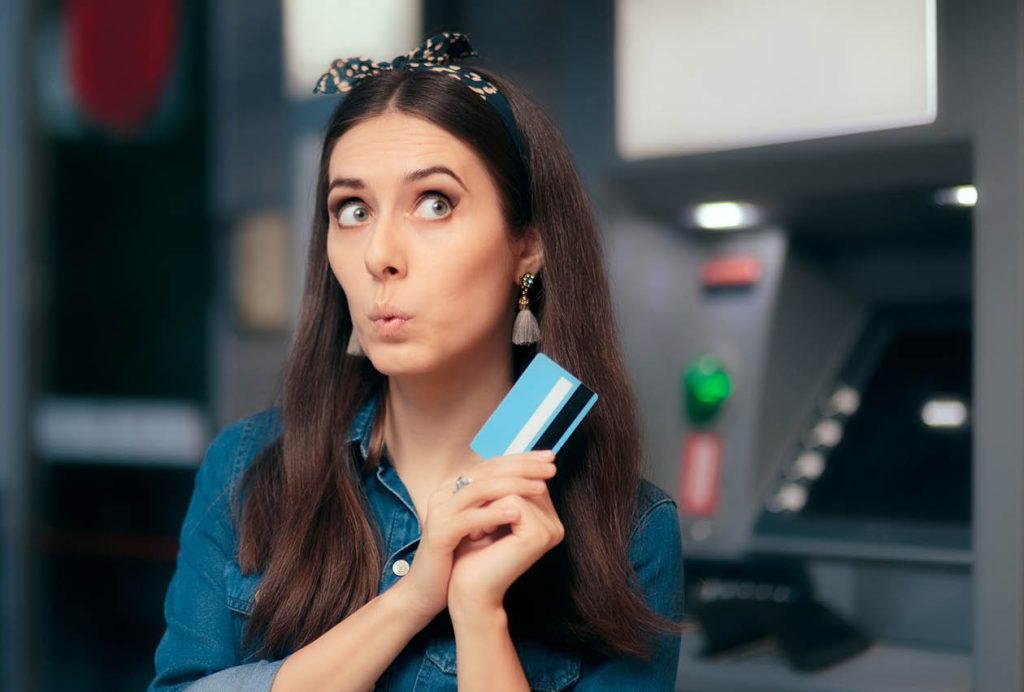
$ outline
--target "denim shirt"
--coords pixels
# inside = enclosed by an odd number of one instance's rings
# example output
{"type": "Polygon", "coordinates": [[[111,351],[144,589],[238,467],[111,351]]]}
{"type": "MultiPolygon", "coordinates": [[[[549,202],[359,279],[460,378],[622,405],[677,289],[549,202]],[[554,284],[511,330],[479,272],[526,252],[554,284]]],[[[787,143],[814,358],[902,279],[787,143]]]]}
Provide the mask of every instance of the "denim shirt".
{"type": "MultiPolygon", "coordinates": [[[[185,690],[219,692],[230,690],[269,691],[283,660],[258,659],[252,651],[241,651],[244,629],[260,584],[261,574],[242,574],[238,561],[238,534],[229,510],[238,493],[241,474],[257,454],[280,434],[280,413],[275,407],[244,418],[224,428],[213,440],[196,475],[193,494],[181,530],[177,564],[163,604],[167,626],[155,654],[156,676],[147,689],[152,692],[185,690]]],[[[656,655],[650,662],[629,658],[608,658],[571,650],[556,650],[521,636],[511,635],[531,690],[673,690],[681,641],[678,635],[660,636],[656,655]]],[[[656,486],[643,480],[629,542],[629,556],[642,597],[657,613],[681,620],[681,546],[676,501],[656,486]]],[[[379,589],[381,593],[400,579],[393,568],[396,561],[413,562],[420,537],[419,521],[409,493],[385,454],[375,468],[363,473],[363,488],[383,539],[384,562],[379,589]]],[[[374,687],[378,690],[457,690],[455,643],[450,630],[439,634],[428,627],[411,640],[383,673],[374,687]]],[[[358,445],[364,459],[368,453],[375,401],[370,401],[358,414],[345,442],[358,445]]]]}

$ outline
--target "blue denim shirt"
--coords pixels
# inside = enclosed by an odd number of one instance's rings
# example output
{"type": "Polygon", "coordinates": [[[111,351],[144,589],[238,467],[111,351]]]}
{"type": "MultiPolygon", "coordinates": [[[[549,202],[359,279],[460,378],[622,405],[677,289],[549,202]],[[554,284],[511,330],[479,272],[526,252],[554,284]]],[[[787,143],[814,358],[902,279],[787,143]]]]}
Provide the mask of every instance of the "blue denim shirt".
{"type": "MultiPolygon", "coordinates": [[[[262,575],[242,574],[237,559],[239,537],[230,514],[242,474],[254,457],[280,434],[280,413],[275,407],[240,420],[223,429],[212,442],[196,475],[194,490],[181,531],[177,565],[163,604],[167,626],[155,654],[156,676],[148,688],[150,692],[186,690],[220,692],[230,690],[267,691],[284,660],[265,660],[241,649],[243,633],[262,575]]],[[[678,636],[662,636],[656,657],[649,663],[635,659],[603,657],[547,648],[527,638],[512,636],[531,690],[673,690],[681,641],[678,636]]],[[[681,616],[681,545],[675,500],[656,486],[643,480],[629,544],[629,556],[645,600],[655,611],[678,620],[681,616]]],[[[420,538],[419,520],[407,490],[385,454],[377,467],[363,474],[364,490],[383,537],[385,561],[379,588],[382,593],[399,579],[392,568],[397,560],[413,561],[420,538]]],[[[411,640],[377,681],[377,690],[457,690],[455,643],[449,632],[446,636],[422,632],[411,640]]],[[[368,452],[375,402],[371,401],[358,415],[345,442],[358,444],[364,460],[368,452]]]]}

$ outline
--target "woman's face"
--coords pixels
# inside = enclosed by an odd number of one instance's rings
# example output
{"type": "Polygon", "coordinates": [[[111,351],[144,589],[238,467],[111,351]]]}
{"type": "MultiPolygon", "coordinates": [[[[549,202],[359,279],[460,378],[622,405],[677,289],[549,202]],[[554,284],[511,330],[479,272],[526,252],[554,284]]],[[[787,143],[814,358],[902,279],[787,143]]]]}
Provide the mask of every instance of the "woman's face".
{"type": "Polygon", "coordinates": [[[508,354],[517,280],[525,271],[539,272],[541,259],[538,239],[533,231],[517,242],[510,239],[502,213],[499,193],[481,158],[467,145],[429,120],[391,111],[353,126],[336,141],[329,160],[327,205],[329,220],[327,251],[330,265],[346,296],[356,334],[376,369],[386,375],[427,373],[457,362],[475,363],[486,351],[508,354]]]}

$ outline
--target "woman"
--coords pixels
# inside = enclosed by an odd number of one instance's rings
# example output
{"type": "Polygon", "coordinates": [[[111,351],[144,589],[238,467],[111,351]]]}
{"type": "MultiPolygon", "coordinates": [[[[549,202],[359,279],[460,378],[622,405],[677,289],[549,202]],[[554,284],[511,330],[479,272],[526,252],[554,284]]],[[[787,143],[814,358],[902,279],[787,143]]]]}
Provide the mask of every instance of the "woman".
{"type": "Polygon", "coordinates": [[[156,653],[157,674],[150,690],[195,689],[298,690],[347,689],[576,690],[673,689],[678,655],[681,559],[676,505],[667,494],[644,480],[633,399],[619,350],[592,212],[564,143],[538,107],[505,79],[451,62],[474,53],[463,35],[445,33],[389,63],[336,60],[316,90],[345,92],[325,131],[302,312],[289,359],[281,406],[241,420],[219,433],[199,470],[164,608],[168,627],[156,653]],[[599,393],[600,400],[558,454],[537,451],[482,460],[468,444],[539,348],[599,393]]]}

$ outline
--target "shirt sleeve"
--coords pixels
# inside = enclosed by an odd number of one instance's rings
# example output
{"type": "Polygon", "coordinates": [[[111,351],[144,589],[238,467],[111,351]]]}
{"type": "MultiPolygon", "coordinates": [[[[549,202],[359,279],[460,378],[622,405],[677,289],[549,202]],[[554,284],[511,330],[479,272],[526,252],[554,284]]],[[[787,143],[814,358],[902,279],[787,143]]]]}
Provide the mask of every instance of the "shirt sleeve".
{"type": "MultiPolygon", "coordinates": [[[[646,603],[657,613],[678,622],[682,620],[682,552],[677,505],[669,496],[657,502],[648,512],[634,532],[629,544],[630,560],[636,575],[640,591],[646,603]]],[[[669,634],[658,637],[654,656],[648,661],[632,658],[620,658],[584,659],[579,681],[574,689],[582,692],[642,690],[673,691],[675,687],[681,641],[680,634],[669,634]]]]}
{"type": "Polygon", "coordinates": [[[243,663],[237,650],[237,626],[227,605],[224,573],[227,560],[234,558],[235,534],[230,518],[229,491],[233,463],[245,430],[244,420],[224,429],[211,443],[197,472],[192,496],[182,525],[176,568],[169,585],[164,602],[166,628],[155,654],[155,677],[148,687],[148,692],[167,692],[185,690],[200,692],[225,692],[229,690],[268,691],[283,661],[261,660],[243,663]]]}

